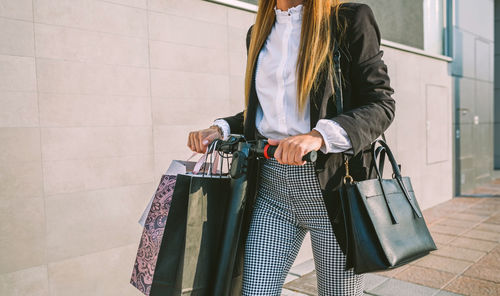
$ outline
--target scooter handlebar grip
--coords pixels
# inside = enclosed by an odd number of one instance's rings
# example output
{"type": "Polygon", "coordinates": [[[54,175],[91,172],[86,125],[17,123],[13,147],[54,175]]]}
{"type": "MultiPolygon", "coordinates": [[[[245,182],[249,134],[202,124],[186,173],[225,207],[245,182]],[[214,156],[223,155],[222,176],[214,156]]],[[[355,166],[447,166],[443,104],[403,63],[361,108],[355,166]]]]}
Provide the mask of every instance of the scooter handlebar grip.
{"type": "MultiPolygon", "coordinates": [[[[264,147],[264,156],[266,159],[273,158],[274,158],[274,154],[278,146],[272,146],[268,144],[264,147]]],[[[302,160],[310,162],[312,162],[316,161],[317,157],[317,151],[313,150],[303,156],[302,160]]]]}

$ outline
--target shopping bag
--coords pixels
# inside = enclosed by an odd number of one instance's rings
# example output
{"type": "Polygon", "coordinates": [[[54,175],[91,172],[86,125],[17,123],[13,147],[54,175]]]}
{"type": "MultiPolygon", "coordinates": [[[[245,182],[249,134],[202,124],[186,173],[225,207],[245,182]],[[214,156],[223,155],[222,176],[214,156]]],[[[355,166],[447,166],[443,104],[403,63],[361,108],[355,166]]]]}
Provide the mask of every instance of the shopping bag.
{"type": "Polygon", "coordinates": [[[356,274],[387,270],[401,266],[426,255],[431,251],[436,250],[436,246],[427,227],[413,190],[410,178],[402,176],[397,163],[388,145],[382,140],[376,140],[372,145],[373,165],[377,173],[377,178],[354,182],[348,171],[348,160],[346,164],[346,176],[340,191],[341,202],[347,238],[345,270],[353,268],[356,274]],[[382,179],[383,160],[377,165],[377,159],[382,159],[386,153],[393,169],[393,179],[382,179]],[[381,145],[376,149],[377,142],[381,145]]]}
{"type": "MultiPolygon", "coordinates": [[[[193,171],[198,173],[203,163],[206,162],[206,153],[196,162],[188,161],[198,153],[194,153],[187,161],[176,160],[172,161],[166,173],[162,175],[160,183],[138,222],[144,227],[137,253],[130,281],[130,283],[146,295],[149,295],[158,256],[163,236],[164,230],[171,205],[172,198],[178,174],[185,174],[193,171]]],[[[216,164],[218,157],[214,163],[216,164]]]]}
{"type": "MultiPolygon", "coordinates": [[[[165,227],[164,235],[159,253],[151,290],[150,296],[159,295],[163,296],[172,295],[212,295],[213,285],[216,275],[215,271],[219,265],[226,221],[227,221],[228,209],[232,195],[232,180],[227,176],[207,174],[198,175],[192,174],[178,174],[175,188],[173,194],[170,212],[165,227]]],[[[241,269],[235,269],[234,276],[236,286],[241,286],[242,276],[241,269]]]]}

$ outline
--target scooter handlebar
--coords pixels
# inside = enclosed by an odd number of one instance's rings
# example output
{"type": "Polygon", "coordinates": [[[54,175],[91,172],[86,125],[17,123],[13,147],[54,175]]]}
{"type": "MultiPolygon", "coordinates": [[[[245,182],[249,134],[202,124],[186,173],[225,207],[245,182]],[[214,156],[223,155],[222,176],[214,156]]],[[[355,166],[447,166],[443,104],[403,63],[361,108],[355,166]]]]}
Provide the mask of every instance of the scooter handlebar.
{"type": "MultiPolygon", "coordinates": [[[[264,150],[264,156],[266,159],[273,158],[274,158],[274,154],[278,146],[274,146],[267,144],[264,147],[263,152],[264,150]]],[[[303,156],[302,160],[310,162],[312,162],[316,161],[317,157],[317,151],[313,150],[303,156]]]]}

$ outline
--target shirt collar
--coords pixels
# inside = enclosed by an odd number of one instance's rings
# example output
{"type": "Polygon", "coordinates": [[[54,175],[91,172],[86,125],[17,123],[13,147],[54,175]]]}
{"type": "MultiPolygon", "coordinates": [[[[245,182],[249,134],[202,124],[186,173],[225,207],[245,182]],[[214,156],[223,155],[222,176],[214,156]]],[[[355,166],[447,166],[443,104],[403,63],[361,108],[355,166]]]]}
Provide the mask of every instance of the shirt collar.
{"type": "Polygon", "coordinates": [[[274,9],[276,17],[277,22],[280,23],[298,22],[301,21],[302,17],[303,8],[303,4],[299,4],[299,5],[292,7],[290,7],[287,11],[283,11],[279,9],[275,6],[274,9]]]}

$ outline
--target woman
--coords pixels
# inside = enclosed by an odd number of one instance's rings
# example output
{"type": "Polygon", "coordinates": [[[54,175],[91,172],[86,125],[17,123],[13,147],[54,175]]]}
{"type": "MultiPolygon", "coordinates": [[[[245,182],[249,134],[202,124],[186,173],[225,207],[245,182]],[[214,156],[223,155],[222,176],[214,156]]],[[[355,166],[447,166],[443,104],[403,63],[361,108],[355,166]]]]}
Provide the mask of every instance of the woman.
{"type": "Polygon", "coordinates": [[[217,138],[227,139],[229,133],[244,134],[247,140],[267,137],[269,144],[278,146],[273,159],[259,159],[249,164],[248,173],[251,200],[251,216],[246,234],[243,274],[243,295],[279,295],[286,276],[297,255],[305,234],[310,231],[319,295],[363,295],[363,275],[355,275],[352,270],[345,271],[345,235],[339,210],[338,189],[345,171],[342,153],[350,154],[349,169],[355,181],[375,177],[367,172],[372,160],[369,153],[370,144],[388,128],[394,117],[395,107],[386,66],[381,58],[383,53],[380,49],[380,33],[371,9],[366,4],[342,3],[337,0],[278,0],[273,1],[260,1],[255,24],[250,27],[247,36],[247,62],[245,82],[245,110],[233,116],[218,119],[207,129],[190,132],[187,146],[192,150],[203,153],[210,142],[217,138]],[[333,72],[333,46],[336,41],[340,47],[344,105],[343,113],[337,113],[334,101],[334,89],[328,87],[330,79],[338,81],[333,72]],[[301,157],[313,150],[319,150],[316,163],[306,163],[301,157]]]}

